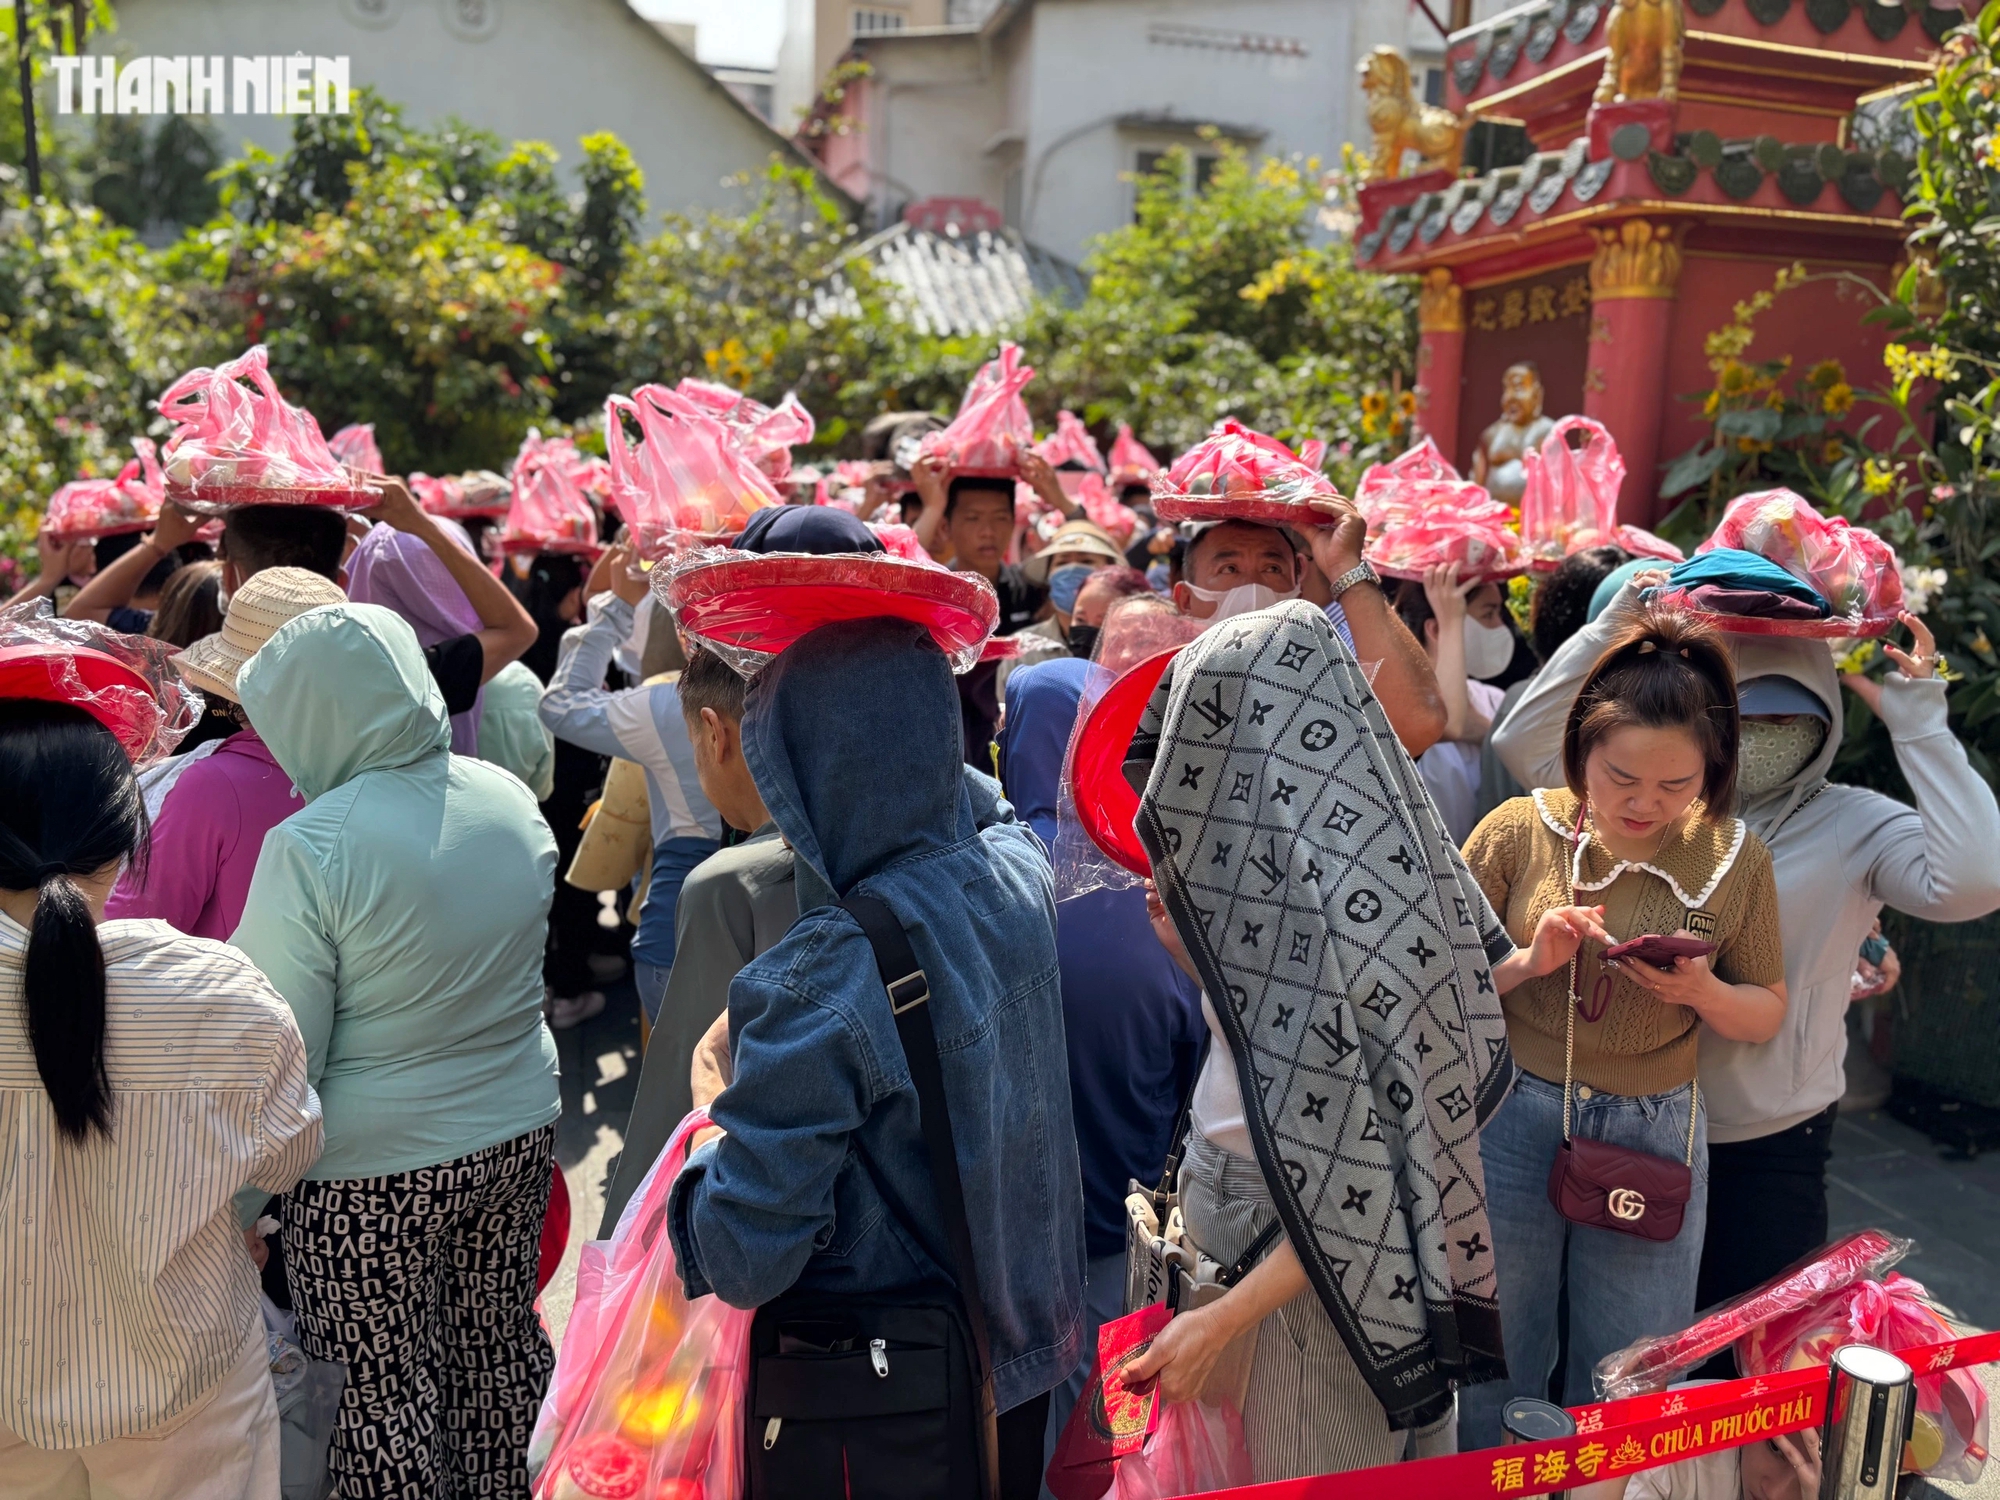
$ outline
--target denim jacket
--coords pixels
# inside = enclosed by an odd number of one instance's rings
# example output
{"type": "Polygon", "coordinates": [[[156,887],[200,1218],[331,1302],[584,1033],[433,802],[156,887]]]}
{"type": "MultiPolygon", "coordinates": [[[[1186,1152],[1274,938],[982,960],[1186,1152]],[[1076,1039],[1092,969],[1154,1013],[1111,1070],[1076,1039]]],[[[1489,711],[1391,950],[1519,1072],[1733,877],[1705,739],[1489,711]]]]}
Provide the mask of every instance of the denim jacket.
{"type": "Polygon", "coordinates": [[[752,684],[743,727],[745,755],[767,807],[794,850],[801,917],[784,939],[740,970],[729,991],[734,1078],[710,1112],[727,1134],[696,1151],[672,1188],[667,1222],[689,1295],[714,1292],[735,1307],[757,1307],[792,1289],[868,1295],[949,1283],[948,1256],[909,1072],[872,951],[856,922],[829,902],[857,889],[881,898],[901,920],[926,974],[991,1345],[997,1403],[1004,1411],[1060,1384],[1079,1359],[1084,1251],[1081,1192],[1064,1042],[1051,872],[1041,842],[1020,822],[979,823],[960,761],[957,696],[944,659],[918,626],[872,619],[822,627],[785,652],[752,684]]]}

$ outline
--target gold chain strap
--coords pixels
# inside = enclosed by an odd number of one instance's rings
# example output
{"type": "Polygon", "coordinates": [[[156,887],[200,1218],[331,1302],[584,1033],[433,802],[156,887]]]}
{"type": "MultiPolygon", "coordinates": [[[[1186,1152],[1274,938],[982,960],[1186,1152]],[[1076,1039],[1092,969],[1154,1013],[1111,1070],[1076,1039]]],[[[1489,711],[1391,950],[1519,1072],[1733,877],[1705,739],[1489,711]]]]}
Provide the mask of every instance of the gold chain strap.
{"type": "MultiPolygon", "coordinates": [[[[1562,1130],[1565,1143],[1571,1139],[1574,1035],[1576,1013],[1580,1001],[1579,980],[1580,942],[1570,961],[1565,1009],[1565,1053],[1562,1130]]],[[[1566,905],[1575,907],[1574,875],[1588,806],[1580,799],[1576,827],[1572,836],[1569,861],[1565,865],[1565,889],[1566,905]]],[[[1693,1081],[1685,1164],[1691,1172],[1694,1153],[1699,1102],[1699,1078],[1693,1081]]]]}

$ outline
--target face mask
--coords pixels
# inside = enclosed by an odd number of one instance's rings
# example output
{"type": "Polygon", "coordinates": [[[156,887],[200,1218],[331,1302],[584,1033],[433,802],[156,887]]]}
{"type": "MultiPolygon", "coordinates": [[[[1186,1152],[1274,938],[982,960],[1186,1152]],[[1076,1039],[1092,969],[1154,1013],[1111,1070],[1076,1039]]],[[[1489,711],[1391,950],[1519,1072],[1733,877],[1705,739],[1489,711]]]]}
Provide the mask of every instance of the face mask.
{"type": "Polygon", "coordinates": [[[1490,626],[1468,616],[1463,623],[1464,654],[1468,678],[1480,679],[1496,677],[1506,670],[1514,655],[1515,643],[1513,635],[1503,626],[1490,626]]]}
{"type": "Polygon", "coordinates": [[[1791,781],[1815,759],[1824,744],[1827,725],[1816,717],[1803,715],[1788,721],[1748,719],[1742,720],[1739,747],[1738,788],[1743,795],[1754,796],[1773,791],[1791,781]]]}
{"type": "Polygon", "coordinates": [[[1049,597],[1055,608],[1065,614],[1073,613],[1075,602],[1083,584],[1094,570],[1087,565],[1069,564],[1055,569],[1049,576],[1048,583],[1049,597]]]}
{"type": "Polygon", "coordinates": [[[1068,637],[1069,648],[1074,657],[1087,660],[1091,658],[1095,646],[1100,635],[1101,627],[1074,623],[1070,627],[1068,637]]]}
{"type": "Polygon", "coordinates": [[[1210,590],[1188,585],[1190,593],[1199,600],[1217,604],[1217,609],[1207,623],[1212,624],[1246,613],[1267,608],[1276,603],[1301,597],[1296,587],[1282,594],[1259,582],[1238,586],[1225,591],[1210,590]]]}

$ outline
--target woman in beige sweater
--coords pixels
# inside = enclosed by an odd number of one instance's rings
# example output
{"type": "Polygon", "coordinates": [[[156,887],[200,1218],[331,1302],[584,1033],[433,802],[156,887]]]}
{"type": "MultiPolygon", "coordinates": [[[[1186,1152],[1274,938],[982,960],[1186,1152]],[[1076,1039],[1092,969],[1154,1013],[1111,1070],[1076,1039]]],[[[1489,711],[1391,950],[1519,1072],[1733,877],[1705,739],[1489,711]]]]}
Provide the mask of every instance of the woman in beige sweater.
{"type": "Polygon", "coordinates": [[[1715,945],[1712,956],[1679,959],[1667,970],[1641,962],[1605,963],[1601,945],[1586,943],[1573,966],[1517,986],[1501,998],[1511,1048],[1523,1074],[1481,1136],[1510,1380],[1461,1393],[1461,1442],[1469,1448],[1500,1443],[1499,1408],[1513,1394],[1544,1396],[1558,1355],[1558,1305],[1567,1298],[1569,1355],[1561,1393],[1566,1404],[1590,1399],[1595,1361],[1637,1338],[1681,1328],[1692,1316],[1706,1210],[1706,1151],[1695,1079],[1700,1028],[1739,1042],[1763,1043],[1778,1031],[1786,1002],[1770,853],[1732,816],[1739,722],[1733,673],[1717,636],[1684,616],[1652,611],[1604,653],[1582,685],[1564,730],[1565,787],[1507,801],[1481,823],[1464,849],[1468,865],[1517,943],[1529,938],[1545,910],[1596,901],[1603,929],[1619,942],[1655,933],[1697,937],[1715,945]],[[1631,1192],[1605,1194],[1607,1227],[1570,1222],[1551,1203],[1551,1174],[1571,1136],[1689,1166],[1692,1186],[1677,1234],[1657,1239],[1658,1209],[1631,1192]]]}

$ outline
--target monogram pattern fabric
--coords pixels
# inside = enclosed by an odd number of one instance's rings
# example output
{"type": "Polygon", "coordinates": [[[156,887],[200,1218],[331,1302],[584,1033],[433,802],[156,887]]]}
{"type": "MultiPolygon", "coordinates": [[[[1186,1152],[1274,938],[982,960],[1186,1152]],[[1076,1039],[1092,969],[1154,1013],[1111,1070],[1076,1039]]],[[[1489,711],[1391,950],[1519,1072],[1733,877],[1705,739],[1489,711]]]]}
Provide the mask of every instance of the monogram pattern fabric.
{"type": "Polygon", "coordinates": [[[301,1182],[284,1200],[282,1242],[301,1345],[311,1357],[343,1363],[349,1370],[329,1461],[340,1500],[527,1495],[526,1451],[555,1357],[534,1305],[540,1233],[550,1191],[555,1127],[551,1125],[433,1167],[368,1179],[301,1182]]]}
{"type": "Polygon", "coordinates": [[[1184,650],[1150,706],[1133,748],[1151,762],[1138,823],[1162,898],[1197,966],[1229,1042],[1260,1167],[1318,1296],[1394,1426],[1419,1425],[1440,1413],[1454,1384],[1502,1377],[1504,1365],[1477,1129],[1504,1095],[1513,1071],[1490,965],[1513,946],[1457,853],[1353,656],[1315,607],[1294,601],[1216,626],[1184,650]]]}

